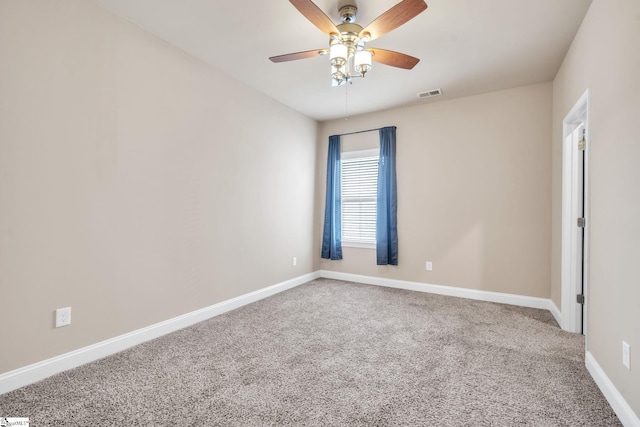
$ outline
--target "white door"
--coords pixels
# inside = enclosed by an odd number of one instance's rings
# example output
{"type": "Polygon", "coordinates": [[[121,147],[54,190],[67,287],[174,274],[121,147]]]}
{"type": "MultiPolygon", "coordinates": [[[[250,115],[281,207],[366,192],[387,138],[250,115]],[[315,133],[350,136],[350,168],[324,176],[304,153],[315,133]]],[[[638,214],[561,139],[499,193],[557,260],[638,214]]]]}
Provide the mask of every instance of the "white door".
{"type": "Polygon", "coordinates": [[[584,296],[585,258],[585,193],[585,129],[584,122],[576,125],[573,131],[567,135],[565,142],[565,155],[571,157],[569,177],[570,183],[567,188],[568,192],[565,196],[569,202],[570,220],[568,225],[571,229],[570,234],[570,279],[572,292],[569,297],[571,298],[572,310],[575,314],[575,332],[584,333],[584,296]]]}
{"type": "Polygon", "coordinates": [[[578,159],[577,158],[576,194],[576,204],[577,208],[575,225],[578,229],[577,237],[576,282],[576,292],[577,294],[576,303],[579,304],[578,310],[579,314],[579,329],[580,333],[584,333],[584,297],[585,293],[584,288],[585,266],[585,225],[585,150],[586,146],[585,135],[585,128],[582,122],[574,132],[573,138],[578,147],[577,153],[578,159]]]}
{"type": "Polygon", "coordinates": [[[588,88],[563,120],[562,195],[562,240],[561,263],[561,327],[567,331],[588,334],[589,274],[589,167],[590,160],[589,121],[589,92],[588,88]]]}

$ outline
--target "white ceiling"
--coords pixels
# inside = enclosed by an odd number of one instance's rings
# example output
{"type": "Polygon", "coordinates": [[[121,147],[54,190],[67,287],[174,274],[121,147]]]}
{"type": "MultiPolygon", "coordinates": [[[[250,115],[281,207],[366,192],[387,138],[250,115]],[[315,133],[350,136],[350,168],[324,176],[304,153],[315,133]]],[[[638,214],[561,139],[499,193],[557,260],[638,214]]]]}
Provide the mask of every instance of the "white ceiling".
{"type": "MultiPolygon", "coordinates": [[[[331,87],[328,58],[324,56],[277,64],[268,60],[270,56],[327,47],[329,38],[302,16],[288,0],[246,0],[242,1],[200,0],[95,0],[103,6],[252,87],[274,98],[313,119],[322,120],[344,117],[347,99],[349,116],[406,105],[430,102],[549,81],[553,79],[570,44],[592,0],[427,0],[428,9],[401,27],[371,42],[368,46],[398,51],[422,59],[412,71],[375,64],[365,79],[355,79],[345,95],[345,87],[331,87]],[[417,99],[417,93],[441,87],[445,95],[437,98],[417,99]]],[[[365,26],[400,0],[357,0],[358,12],[357,23],[365,26]]],[[[335,23],[339,23],[338,7],[353,0],[314,0],[335,23]]]]}

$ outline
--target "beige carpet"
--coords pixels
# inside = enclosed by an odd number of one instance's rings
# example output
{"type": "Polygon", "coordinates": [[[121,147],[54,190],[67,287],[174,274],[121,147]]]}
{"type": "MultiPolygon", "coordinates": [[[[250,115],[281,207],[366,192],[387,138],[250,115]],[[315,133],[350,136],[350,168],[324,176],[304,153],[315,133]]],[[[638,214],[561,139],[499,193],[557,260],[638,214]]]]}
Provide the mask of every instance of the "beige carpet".
{"type": "Polygon", "coordinates": [[[584,367],[584,336],[562,332],[547,311],[329,280],[320,279],[123,352],[0,396],[0,416],[30,417],[31,426],[94,426],[115,425],[170,426],[345,425],[370,426],[616,426],[620,423],[584,367]]]}

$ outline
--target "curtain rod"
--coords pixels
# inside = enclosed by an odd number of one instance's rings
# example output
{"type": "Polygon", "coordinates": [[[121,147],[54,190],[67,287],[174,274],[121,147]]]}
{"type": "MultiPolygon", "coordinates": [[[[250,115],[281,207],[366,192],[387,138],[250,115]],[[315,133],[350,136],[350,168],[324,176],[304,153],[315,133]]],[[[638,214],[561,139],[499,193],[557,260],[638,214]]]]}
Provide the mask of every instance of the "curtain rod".
{"type": "Polygon", "coordinates": [[[356,134],[368,132],[377,131],[383,128],[373,128],[375,129],[371,129],[365,130],[352,132],[348,133],[340,134],[337,136],[344,136],[356,134]]]}

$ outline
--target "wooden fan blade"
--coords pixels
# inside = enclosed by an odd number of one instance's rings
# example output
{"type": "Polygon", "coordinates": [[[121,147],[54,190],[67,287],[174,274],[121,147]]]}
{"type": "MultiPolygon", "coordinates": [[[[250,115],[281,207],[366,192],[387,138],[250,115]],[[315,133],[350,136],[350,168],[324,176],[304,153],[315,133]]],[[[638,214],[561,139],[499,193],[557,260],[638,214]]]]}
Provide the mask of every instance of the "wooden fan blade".
{"type": "Polygon", "coordinates": [[[282,55],[271,57],[269,58],[272,62],[277,63],[290,61],[308,58],[327,54],[329,50],[325,49],[315,49],[317,50],[312,50],[282,55]]]}
{"type": "Polygon", "coordinates": [[[376,62],[391,66],[410,70],[414,68],[420,60],[417,58],[404,54],[393,51],[382,49],[373,48],[367,49],[373,52],[374,54],[372,58],[376,62]]]}
{"type": "Polygon", "coordinates": [[[375,39],[399,27],[427,9],[427,5],[424,0],[403,0],[381,15],[372,22],[360,32],[359,37],[363,38],[366,33],[370,33],[369,40],[375,39]]]}
{"type": "Polygon", "coordinates": [[[289,0],[298,10],[304,16],[319,29],[328,35],[335,34],[340,34],[336,26],[319,7],[310,0],[289,0]]]}

